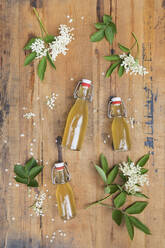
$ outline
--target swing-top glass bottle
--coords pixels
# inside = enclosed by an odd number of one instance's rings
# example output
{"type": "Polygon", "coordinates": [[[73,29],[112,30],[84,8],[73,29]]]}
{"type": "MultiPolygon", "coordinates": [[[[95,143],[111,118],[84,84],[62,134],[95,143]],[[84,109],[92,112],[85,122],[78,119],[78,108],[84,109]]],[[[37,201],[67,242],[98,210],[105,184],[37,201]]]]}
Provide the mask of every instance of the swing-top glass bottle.
{"type": "Polygon", "coordinates": [[[75,217],[76,215],[76,208],[74,196],[71,186],[69,182],[70,180],[70,175],[67,166],[67,164],[63,162],[57,162],[59,163],[55,163],[53,168],[52,171],[52,183],[55,184],[56,184],[56,197],[58,206],[58,210],[60,217],[64,220],[69,220],[75,217]],[[55,169],[55,174],[54,172],[55,169]]]}
{"type": "Polygon", "coordinates": [[[79,81],[76,87],[74,94],[74,98],[76,98],[77,99],[75,103],[71,109],[68,116],[64,132],[62,143],[63,146],[65,146],[70,149],[73,150],[79,151],[81,149],[84,139],[88,122],[88,101],[92,101],[93,89],[93,85],[90,80],[85,79],[81,79],[83,80],[79,81]]]}
{"type": "Polygon", "coordinates": [[[115,97],[111,98],[108,104],[108,116],[109,118],[113,118],[111,128],[112,139],[113,145],[114,150],[121,151],[126,151],[131,149],[131,144],[129,131],[128,124],[126,120],[126,109],[123,102],[120,97],[115,97]]]}

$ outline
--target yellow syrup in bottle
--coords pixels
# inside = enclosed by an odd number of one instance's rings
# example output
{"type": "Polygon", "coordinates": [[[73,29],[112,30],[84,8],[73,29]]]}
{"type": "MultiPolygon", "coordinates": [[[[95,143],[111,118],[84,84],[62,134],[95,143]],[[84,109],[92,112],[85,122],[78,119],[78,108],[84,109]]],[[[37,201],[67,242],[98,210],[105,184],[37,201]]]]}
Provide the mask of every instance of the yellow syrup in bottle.
{"type": "Polygon", "coordinates": [[[126,115],[123,103],[122,102],[120,97],[115,97],[111,99],[111,105],[110,112],[111,118],[113,118],[111,129],[112,129],[112,138],[113,146],[114,150],[125,151],[130,150],[131,148],[131,142],[130,138],[129,129],[128,125],[126,121],[126,115]]]}
{"type": "Polygon", "coordinates": [[[65,220],[69,220],[75,217],[76,215],[76,209],[74,197],[72,189],[68,181],[67,183],[63,184],[58,184],[57,187],[56,192],[56,196],[58,207],[58,211],[61,218],[65,220]]]}
{"type": "Polygon", "coordinates": [[[68,182],[69,180],[68,175],[66,169],[65,165],[64,167],[64,162],[60,162],[62,163],[55,163],[55,184],[57,184],[56,189],[56,197],[58,208],[58,212],[60,216],[63,220],[69,220],[75,217],[76,215],[76,208],[74,196],[70,183],[68,182]]]}
{"type": "Polygon", "coordinates": [[[66,124],[62,141],[62,145],[68,147],[69,149],[78,151],[81,149],[84,138],[86,132],[88,121],[88,106],[89,94],[90,90],[89,89],[91,85],[91,80],[87,80],[83,79],[81,83],[77,94],[77,99],[75,103],[71,109],[68,116],[66,124]]]}

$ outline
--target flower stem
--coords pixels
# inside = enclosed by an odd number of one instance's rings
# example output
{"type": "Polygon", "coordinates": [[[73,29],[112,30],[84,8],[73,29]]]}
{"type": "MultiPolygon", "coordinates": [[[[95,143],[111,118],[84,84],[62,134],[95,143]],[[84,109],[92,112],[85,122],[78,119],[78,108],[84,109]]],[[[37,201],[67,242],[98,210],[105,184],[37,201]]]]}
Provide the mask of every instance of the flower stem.
{"type": "Polygon", "coordinates": [[[134,58],[138,59],[139,55],[139,44],[136,36],[132,31],[132,36],[134,37],[135,41],[135,43],[131,49],[133,48],[136,43],[137,45],[137,50],[136,57],[134,58]]]}
{"type": "Polygon", "coordinates": [[[43,23],[42,22],[38,12],[36,9],[37,8],[33,8],[33,10],[35,14],[40,25],[41,31],[43,36],[43,32],[45,32],[46,36],[48,33],[43,23]]]}
{"type": "Polygon", "coordinates": [[[91,207],[91,206],[99,204],[103,201],[109,198],[110,196],[111,198],[111,194],[107,196],[106,197],[94,202],[90,204],[88,204],[90,205],[85,208],[87,209],[91,207]]]}

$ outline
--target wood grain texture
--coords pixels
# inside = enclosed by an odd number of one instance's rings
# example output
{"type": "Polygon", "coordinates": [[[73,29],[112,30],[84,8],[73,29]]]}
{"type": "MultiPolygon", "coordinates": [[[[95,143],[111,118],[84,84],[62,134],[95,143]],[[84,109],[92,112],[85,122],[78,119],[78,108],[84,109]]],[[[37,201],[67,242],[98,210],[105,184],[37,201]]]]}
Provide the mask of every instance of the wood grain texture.
{"type": "Polygon", "coordinates": [[[164,192],[165,182],[164,152],[165,144],[165,92],[164,84],[165,72],[164,68],[165,58],[165,0],[159,0],[89,0],[84,1],[68,0],[15,0],[9,1],[1,0],[0,7],[0,121],[0,195],[0,248],[47,248],[51,247],[60,248],[121,248],[126,247],[165,248],[165,229],[164,225],[165,215],[165,196],[164,192]],[[148,209],[139,217],[151,228],[152,236],[146,236],[137,229],[134,241],[130,241],[124,226],[119,227],[111,220],[111,211],[100,207],[94,207],[84,211],[86,204],[102,197],[102,184],[92,165],[92,161],[98,162],[99,154],[103,151],[111,165],[124,160],[128,154],[135,160],[150,150],[152,154],[149,164],[150,187],[145,189],[150,197],[148,209]],[[57,152],[55,142],[56,136],[63,134],[66,119],[69,111],[74,102],[72,95],[77,81],[82,78],[90,78],[94,83],[94,100],[89,106],[89,123],[84,145],[81,152],[72,152],[68,150],[64,150],[65,159],[69,164],[72,177],[72,185],[75,193],[77,206],[77,217],[72,221],[65,224],[58,218],[55,195],[55,188],[52,184],[50,173],[52,164],[57,158],[57,152]],[[22,48],[31,36],[40,34],[39,26],[31,8],[36,6],[50,34],[56,34],[59,24],[68,23],[67,15],[72,16],[75,30],[75,40],[69,46],[68,55],[58,57],[56,62],[57,72],[49,67],[46,72],[45,80],[42,84],[36,75],[37,61],[28,67],[23,66],[25,54],[22,48]],[[34,200],[28,197],[28,190],[22,185],[16,187],[13,178],[13,165],[18,162],[23,163],[30,157],[30,144],[33,139],[37,139],[33,149],[35,158],[43,161],[45,167],[43,173],[39,177],[40,186],[35,192],[48,189],[47,195],[53,196],[47,200],[47,210],[44,217],[29,216],[32,211],[28,208],[34,200]],[[141,57],[140,62],[151,72],[143,78],[124,75],[120,80],[115,73],[107,80],[102,74],[110,64],[102,58],[111,51],[118,52],[117,43],[122,42],[129,46],[132,44],[133,40],[130,34],[133,30],[136,34],[140,41],[141,57]],[[107,103],[109,96],[120,95],[126,104],[129,117],[135,118],[135,126],[131,129],[132,145],[132,150],[127,153],[112,152],[111,141],[107,138],[110,128],[110,121],[107,117],[107,103]],[[98,43],[90,43],[89,38],[90,34],[95,31],[93,23],[99,21],[104,13],[111,14],[117,26],[118,33],[112,47],[104,40],[98,43]],[[55,111],[50,111],[45,104],[46,96],[53,92],[58,93],[55,111]],[[23,114],[30,111],[36,114],[35,120],[37,126],[33,126],[33,121],[24,119],[23,114]],[[53,243],[49,243],[52,232],[57,232],[57,236],[53,243]],[[58,234],[58,230],[64,231],[68,236],[62,237],[58,234]],[[25,138],[19,135],[25,133],[25,138]],[[11,181],[13,186],[8,186],[11,181]],[[84,15],[84,20],[80,19],[84,15]],[[69,78],[74,78],[73,82],[69,78]],[[9,169],[8,173],[4,169],[9,169]],[[48,234],[49,239],[45,239],[48,234]],[[24,112],[23,107],[27,108],[24,112]]]}

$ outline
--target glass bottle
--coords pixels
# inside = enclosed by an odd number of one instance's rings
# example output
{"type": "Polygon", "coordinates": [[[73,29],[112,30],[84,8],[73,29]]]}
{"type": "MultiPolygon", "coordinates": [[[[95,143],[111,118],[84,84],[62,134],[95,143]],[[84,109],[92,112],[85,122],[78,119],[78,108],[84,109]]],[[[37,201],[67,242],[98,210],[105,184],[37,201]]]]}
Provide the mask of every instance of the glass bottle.
{"type": "Polygon", "coordinates": [[[63,162],[58,162],[56,163],[55,163],[53,168],[52,171],[52,182],[53,184],[57,184],[56,189],[56,197],[58,206],[58,210],[60,217],[64,220],[69,220],[75,217],[76,215],[76,208],[74,196],[72,189],[69,182],[70,180],[70,176],[67,168],[67,164],[63,162]],[[54,168],[55,170],[55,177],[54,174],[54,168]]]}
{"type": "Polygon", "coordinates": [[[131,149],[131,143],[130,138],[128,125],[126,121],[126,110],[124,104],[121,99],[120,97],[112,97],[108,104],[108,116],[109,118],[113,118],[111,129],[112,129],[112,138],[113,146],[114,150],[122,151],[126,151],[131,149]]]}
{"type": "Polygon", "coordinates": [[[86,131],[88,120],[88,101],[92,101],[93,86],[90,80],[84,79],[82,79],[78,84],[76,87],[74,94],[74,98],[78,98],[77,99],[75,103],[71,109],[68,116],[64,132],[62,143],[62,145],[68,147],[69,149],[78,151],[81,149],[84,138],[86,131]]]}

